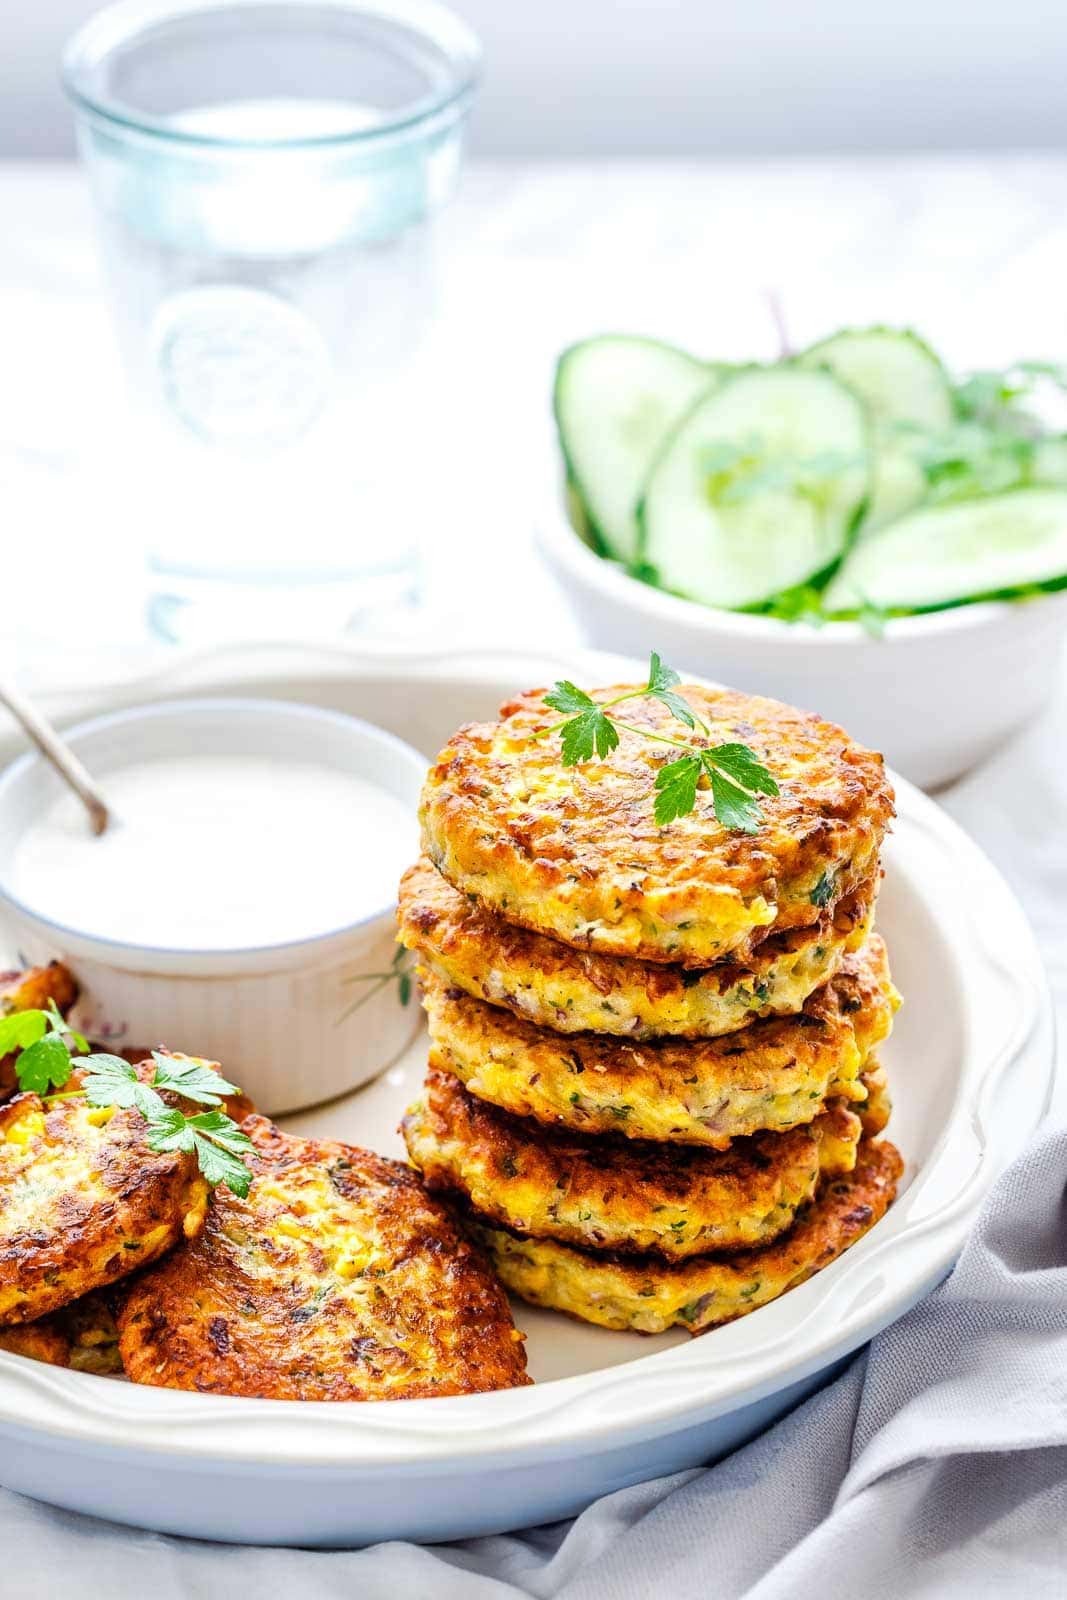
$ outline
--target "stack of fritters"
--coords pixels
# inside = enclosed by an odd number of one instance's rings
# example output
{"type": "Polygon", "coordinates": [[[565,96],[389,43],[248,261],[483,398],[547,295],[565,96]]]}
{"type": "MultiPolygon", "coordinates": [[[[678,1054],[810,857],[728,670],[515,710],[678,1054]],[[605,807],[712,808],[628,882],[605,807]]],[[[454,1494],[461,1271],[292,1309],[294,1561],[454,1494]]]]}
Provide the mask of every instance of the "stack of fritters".
{"type": "MultiPolygon", "coordinates": [[[[870,931],[893,798],[880,757],[852,743],[839,728],[773,701],[688,685],[681,692],[720,743],[746,743],[779,782],[753,834],[729,830],[716,819],[712,793],[698,792],[695,811],[660,828],[653,818],[656,777],[683,727],[657,699],[628,702],[619,746],[606,757],[566,769],[541,690],[503,706],[500,722],[462,727],[431,768],[422,799],[423,858],[405,874],[400,893],[400,940],[417,955],[433,1049],[424,1094],[403,1122],[409,1154],[431,1188],[452,1193],[506,1285],[529,1300],[606,1326],[656,1332],[678,1323],[696,1332],[756,1308],[829,1263],[885,1213],[902,1167],[895,1148],[876,1139],[888,1120],[889,1098],[876,1055],[898,1004],[881,938],[870,931]]],[[[621,685],[593,696],[603,702],[624,692],[621,685]]]]}

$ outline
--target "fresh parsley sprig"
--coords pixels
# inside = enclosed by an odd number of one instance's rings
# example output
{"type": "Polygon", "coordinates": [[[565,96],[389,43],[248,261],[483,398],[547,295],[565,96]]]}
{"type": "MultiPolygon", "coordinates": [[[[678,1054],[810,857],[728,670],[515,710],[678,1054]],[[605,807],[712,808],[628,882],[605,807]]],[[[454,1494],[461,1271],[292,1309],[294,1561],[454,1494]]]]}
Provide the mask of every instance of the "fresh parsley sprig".
{"type": "Polygon", "coordinates": [[[62,1088],[70,1077],[72,1051],[85,1052],[88,1048],[87,1040],[69,1026],[51,999],[46,1009],[19,1011],[0,1017],[0,1058],[19,1051],[16,1071],[20,1088],[43,1094],[50,1087],[62,1088]]]}
{"type": "Polygon", "coordinates": [[[243,1158],[252,1143],[232,1119],[218,1109],[226,1095],[240,1092],[209,1064],[195,1058],[153,1051],[154,1072],[149,1083],[141,1080],[131,1062],[110,1053],[89,1053],[86,1039],[68,1025],[51,1001],[47,1010],[18,1011],[0,1018],[0,1057],[17,1052],[14,1069],[19,1089],[42,1095],[65,1091],[76,1065],[83,1073],[81,1086],[70,1093],[83,1094],[91,1107],[137,1110],[145,1121],[148,1147],[155,1152],[178,1151],[195,1155],[200,1172],[212,1188],[223,1182],[241,1199],[248,1195],[252,1176],[243,1158]],[[162,1096],[166,1091],[210,1110],[189,1114],[168,1105],[162,1096]]]}
{"type": "Polygon", "coordinates": [[[820,504],[832,492],[834,481],[841,473],[867,467],[867,455],[855,452],[825,451],[804,457],[772,459],[764,441],[755,435],[740,444],[722,440],[711,441],[702,452],[701,463],[704,471],[706,492],[713,501],[723,505],[741,502],[769,490],[792,492],[820,504]]]}
{"type": "Polygon", "coordinates": [[[655,777],[654,815],[661,827],[695,810],[700,787],[710,787],[714,812],[721,825],[736,832],[755,833],[763,817],[758,795],[778,795],[780,786],[750,747],[736,741],[712,745],[712,731],[678,691],[681,677],[652,651],[647,683],[601,703],[567,679],[557,682],[544,698],[546,706],[563,714],[565,719],[538,733],[539,738],[560,734],[562,764],[567,767],[610,755],[620,742],[620,728],[644,739],[681,749],[684,753],[661,767],[655,777]],[[617,706],[640,697],[658,700],[694,737],[687,740],[637,727],[614,714],[617,706]],[[708,744],[695,744],[694,739],[707,740],[708,744]]]}
{"type": "Polygon", "coordinates": [[[1037,424],[1020,405],[1038,398],[1067,394],[1067,366],[1061,363],[1033,360],[1021,360],[1002,370],[981,370],[973,372],[954,388],[956,407],[961,419],[1028,431],[1037,424]]]}

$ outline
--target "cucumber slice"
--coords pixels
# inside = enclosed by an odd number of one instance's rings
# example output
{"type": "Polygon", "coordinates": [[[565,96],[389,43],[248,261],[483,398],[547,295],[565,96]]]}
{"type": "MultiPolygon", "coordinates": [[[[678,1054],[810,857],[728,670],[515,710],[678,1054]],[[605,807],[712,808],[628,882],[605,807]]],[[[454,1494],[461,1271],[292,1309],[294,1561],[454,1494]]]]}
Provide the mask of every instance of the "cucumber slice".
{"type": "Polygon", "coordinates": [[[565,351],[558,362],[554,392],[554,412],[568,472],[586,512],[589,527],[611,556],[630,564],[638,554],[638,532],[635,516],[636,501],[653,459],[672,426],[698,396],[719,381],[717,371],[677,348],[641,337],[603,336],[582,342],[565,351]]]}
{"type": "Polygon", "coordinates": [[[884,611],[925,610],[1067,581],[1067,490],[1034,487],[916,511],[855,547],[824,594],[824,609],[831,613],[852,612],[869,605],[884,611]]]}
{"type": "Polygon", "coordinates": [[[804,367],[826,367],[858,394],[871,411],[880,429],[908,423],[934,432],[949,430],[955,419],[952,391],[946,373],[935,353],[913,331],[874,327],[868,329],[843,331],[813,345],[797,359],[804,367]]]}
{"type": "Polygon", "coordinates": [[[838,560],[862,511],[868,488],[870,455],[867,417],[859,400],[829,373],[784,366],[743,370],[697,402],[668,439],[654,465],[638,508],[643,554],[663,588],[722,609],[751,607],[824,572],[838,560]]]}
{"type": "Polygon", "coordinates": [[[863,529],[864,537],[915,508],[926,495],[926,477],[908,449],[902,430],[913,428],[942,433],[952,427],[955,417],[952,388],[937,355],[912,331],[875,327],[863,330],[846,330],[817,343],[798,358],[805,367],[826,367],[860,396],[874,417],[878,456],[871,499],[863,529]]]}
{"type": "Polygon", "coordinates": [[[1030,476],[1032,482],[1038,484],[1067,486],[1067,436],[1054,435],[1041,439],[1036,446],[1030,476]]]}
{"type": "Polygon", "coordinates": [[[863,522],[861,538],[865,539],[882,527],[898,519],[919,506],[928,494],[928,479],[922,467],[912,454],[902,448],[882,443],[876,444],[872,489],[869,506],[863,522]]]}

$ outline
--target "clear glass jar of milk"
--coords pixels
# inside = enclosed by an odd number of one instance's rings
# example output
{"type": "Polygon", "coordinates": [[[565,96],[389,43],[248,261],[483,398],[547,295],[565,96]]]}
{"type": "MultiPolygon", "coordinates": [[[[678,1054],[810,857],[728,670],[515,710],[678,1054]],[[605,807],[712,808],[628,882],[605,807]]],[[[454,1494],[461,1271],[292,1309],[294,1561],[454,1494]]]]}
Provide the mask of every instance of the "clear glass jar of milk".
{"type": "Polygon", "coordinates": [[[416,355],[433,306],[429,220],[453,187],[480,58],[477,41],[458,17],[429,0],[121,0],[89,21],[66,49],[64,72],[98,209],[123,351],[134,384],[133,432],[122,448],[122,504],[143,530],[150,567],[150,613],[157,630],[172,638],[293,637],[382,623],[418,599],[417,529],[426,522],[432,480],[423,443],[433,428],[432,405],[416,355]]]}

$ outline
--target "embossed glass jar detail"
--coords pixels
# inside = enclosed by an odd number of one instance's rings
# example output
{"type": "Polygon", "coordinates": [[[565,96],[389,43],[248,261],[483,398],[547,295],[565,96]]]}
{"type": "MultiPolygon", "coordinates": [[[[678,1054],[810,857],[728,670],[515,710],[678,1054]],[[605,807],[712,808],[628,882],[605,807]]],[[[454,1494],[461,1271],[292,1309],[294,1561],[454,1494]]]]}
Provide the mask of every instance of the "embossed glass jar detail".
{"type": "Polygon", "coordinates": [[[160,632],[183,639],[316,633],[354,626],[381,628],[418,595],[416,529],[428,521],[422,486],[432,481],[432,388],[419,348],[434,302],[431,216],[453,189],[480,55],[466,26],[433,0],[288,0],[121,0],[88,22],[67,49],[63,68],[97,205],[119,332],[134,391],[133,437],[121,452],[121,498],[145,533],[153,578],[152,617],[160,632]],[[411,471],[413,441],[426,471],[411,471]]]}

